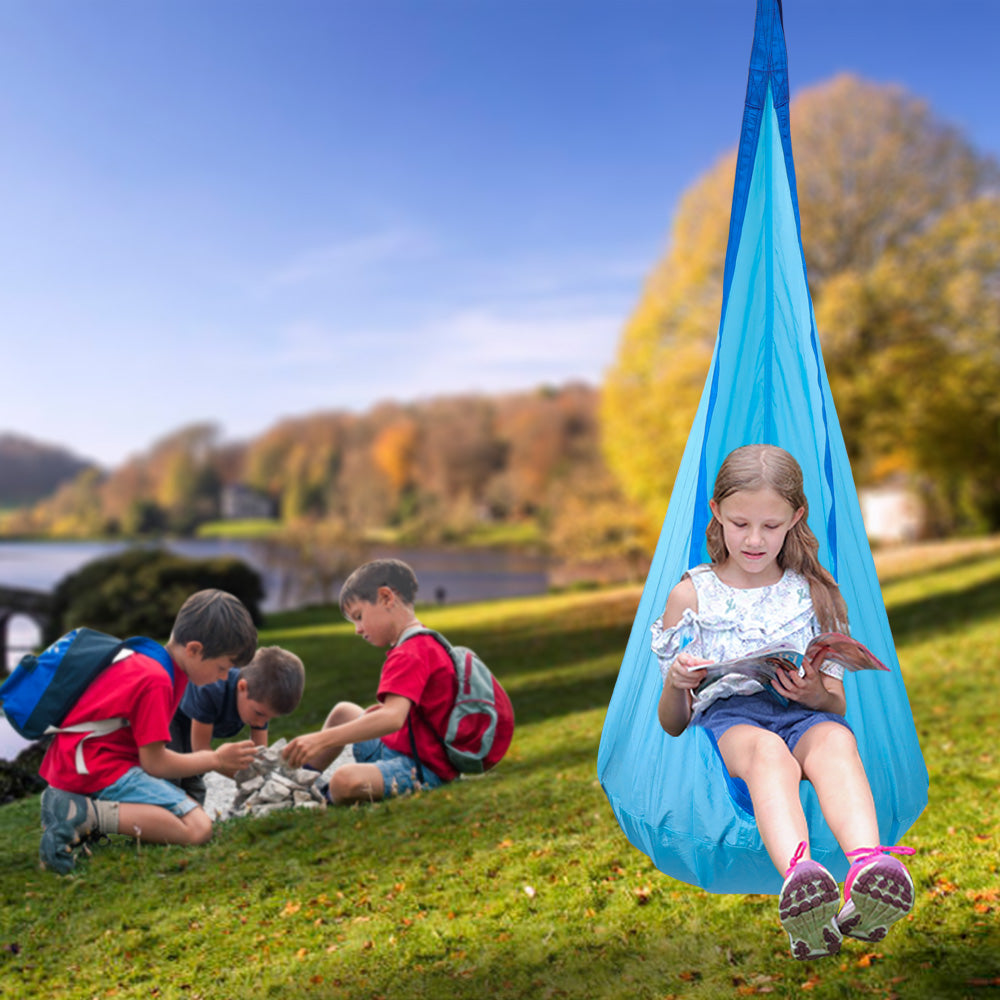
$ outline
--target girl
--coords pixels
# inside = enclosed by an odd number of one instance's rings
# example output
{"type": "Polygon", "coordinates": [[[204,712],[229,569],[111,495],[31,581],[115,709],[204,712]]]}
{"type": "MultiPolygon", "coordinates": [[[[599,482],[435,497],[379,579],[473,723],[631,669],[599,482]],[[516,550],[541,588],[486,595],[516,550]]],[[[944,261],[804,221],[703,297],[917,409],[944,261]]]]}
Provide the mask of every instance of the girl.
{"type": "Polygon", "coordinates": [[[801,468],[790,454],[775,446],[751,445],[734,450],[720,466],[710,507],[713,516],[706,533],[711,563],[689,570],[670,594],[662,619],[653,625],[653,646],[665,680],[657,714],[665,732],[677,737],[693,722],[713,733],[729,773],[747,783],[760,833],[771,860],[786,877],[779,896],[779,915],[795,958],[804,959],[838,953],[843,934],[874,942],[913,907],[913,883],[904,864],[884,852],[912,854],[912,848],[880,847],[874,802],[852,730],[846,722],[842,666],[824,660],[818,669],[806,660],[803,676],[781,670],[769,689],[747,677],[730,673],[697,694],[695,690],[705,676],[704,665],[740,656],[777,641],[802,651],[819,631],[847,631],[847,610],[836,582],[817,560],[818,542],[809,528],[801,468]],[[836,881],[823,866],[809,858],[808,830],[798,791],[801,779],[812,781],[826,822],[852,864],[845,883],[842,907],[836,881]]]}

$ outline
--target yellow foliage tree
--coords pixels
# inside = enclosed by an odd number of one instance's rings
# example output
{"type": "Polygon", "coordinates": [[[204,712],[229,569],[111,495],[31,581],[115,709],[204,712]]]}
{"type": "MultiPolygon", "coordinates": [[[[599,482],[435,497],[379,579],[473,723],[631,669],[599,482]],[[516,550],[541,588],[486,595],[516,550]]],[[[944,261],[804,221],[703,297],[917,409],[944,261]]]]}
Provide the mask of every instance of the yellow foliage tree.
{"type": "MultiPolygon", "coordinates": [[[[898,319],[905,300],[884,301],[879,284],[891,269],[903,269],[903,285],[912,280],[917,261],[902,252],[997,181],[996,164],[973,151],[958,132],[936,120],[924,104],[896,87],[875,85],[848,75],[802,93],[790,107],[803,239],[820,335],[849,454],[865,476],[878,468],[905,467],[912,473],[923,471],[926,451],[897,433],[913,378],[934,376],[935,364],[923,338],[899,334],[898,319]],[[868,318],[875,310],[879,323],[851,324],[851,313],[868,318]],[[881,350],[886,337],[899,341],[892,352],[881,350]],[[840,327],[862,331],[853,341],[840,327]],[[902,359],[906,362],[903,376],[896,375],[902,359]]],[[[627,494],[643,506],[652,522],[662,517],[707,374],[720,316],[722,282],[735,164],[734,152],[720,161],[684,194],[678,205],[667,253],[654,269],[621,338],[618,355],[603,388],[601,406],[605,455],[627,494]]],[[[934,250],[947,261],[953,250],[937,242],[934,250]]],[[[909,327],[918,320],[911,310],[907,312],[909,327]]]]}
{"type": "Polygon", "coordinates": [[[401,417],[383,428],[378,432],[373,445],[373,454],[376,465],[386,477],[396,495],[413,481],[414,473],[414,463],[419,431],[416,421],[410,417],[401,417]]]}

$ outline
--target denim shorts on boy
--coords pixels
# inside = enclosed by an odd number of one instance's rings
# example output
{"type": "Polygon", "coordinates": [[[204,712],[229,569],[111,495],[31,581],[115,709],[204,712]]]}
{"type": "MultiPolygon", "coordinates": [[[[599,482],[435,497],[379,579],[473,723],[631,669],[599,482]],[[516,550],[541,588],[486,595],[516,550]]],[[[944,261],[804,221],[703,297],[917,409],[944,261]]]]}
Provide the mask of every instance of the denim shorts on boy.
{"type": "Polygon", "coordinates": [[[717,740],[732,726],[740,724],[754,725],[774,732],[782,738],[791,752],[807,730],[818,723],[828,721],[838,723],[853,732],[843,716],[830,712],[818,711],[790,702],[782,704],[766,690],[750,695],[736,695],[714,702],[692,721],[709,730],[717,740]]]}
{"type": "Polygon", "coordinates": [[[352,748],[355,762],[373,764],[379,769],[383,777],[385,797],[404,794],[416,790],[418,786],[425,790],[437,788],[446,783],[426,765],[422,765],[424,780],[421,785],[417,778],[417,761],[413,757],[388,748],[381,740],[376,738],[355,743],[352,748]]]}
{"type": "Polygon", "coordinates": [[[96,795],[95,798],[115,802],[149,804],[165,808],[178,817],[182,817],[199,805],[176,785],[169,781],[151,776],[140,767],[132,767],[119,779],[96,795]]]}

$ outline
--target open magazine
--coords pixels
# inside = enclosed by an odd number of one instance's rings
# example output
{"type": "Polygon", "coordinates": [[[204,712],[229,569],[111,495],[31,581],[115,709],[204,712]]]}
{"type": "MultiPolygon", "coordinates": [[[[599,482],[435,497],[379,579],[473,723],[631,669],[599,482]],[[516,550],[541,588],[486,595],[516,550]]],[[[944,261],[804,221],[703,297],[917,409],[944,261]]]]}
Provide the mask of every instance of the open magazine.
{"type": "Polygon", "coordinates": [[[803,676],[802,660],[811,655],[813,666],[818,669],[825,660],[835,662],[849,670],[871,669],[889,671],[887,667],[865,646],[849,636],[835,632],[826,632],[813,637],[803,654],[778,643],[763,648],[747,656],[707,665],[705,678],[696,690],[700,692],[723,676],[730,674],[743,674],[768,687],[779,669],[794,671],[803,676]]]}

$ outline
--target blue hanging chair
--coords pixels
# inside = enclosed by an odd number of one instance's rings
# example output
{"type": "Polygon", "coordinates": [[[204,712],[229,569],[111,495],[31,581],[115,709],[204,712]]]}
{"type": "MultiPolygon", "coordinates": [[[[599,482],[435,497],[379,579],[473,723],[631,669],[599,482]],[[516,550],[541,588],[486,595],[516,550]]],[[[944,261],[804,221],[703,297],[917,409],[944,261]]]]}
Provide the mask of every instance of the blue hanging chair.
{"type": "MultiPolygon", "coordinates": [[[[662,872],[715,893],[778,893],[782,884],[758,833],[745,785],[729,776],[708,731],[693,725],[678,738],[667,736],[656,719],[662,680],[650,645],[650,629],[684,570],[708,560],[705,538],[714,475],[725,456],[734,448],[749,443],[773,443],[791,452],[802,466],[809,505],[809,523],[820,542],[820,559],[838,581],[849,611],[852,634],[873,651],[892,671],[845,673],[847,718],[854,729],[876,803],[881,843],[896,844],[927,804],[928,781],[818,341],[803,256],[789,124],[787,62],[780,0],[758,0],[752,55],[738,156],[724,279],[721,321],[710,370],[683,457],[604,725],[598,756],[598,777],[624,833],[662,872]]],[[[811,784],[802,782],[801,795],[810,830],[812,856],[842,879],[849,865],[824,820],[811,784]]]]}

